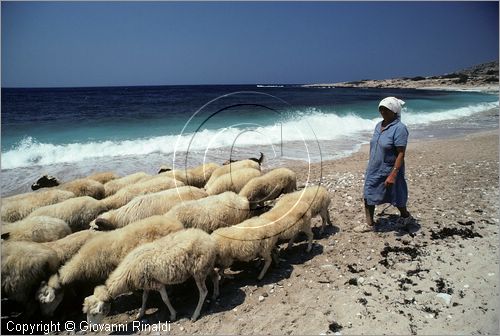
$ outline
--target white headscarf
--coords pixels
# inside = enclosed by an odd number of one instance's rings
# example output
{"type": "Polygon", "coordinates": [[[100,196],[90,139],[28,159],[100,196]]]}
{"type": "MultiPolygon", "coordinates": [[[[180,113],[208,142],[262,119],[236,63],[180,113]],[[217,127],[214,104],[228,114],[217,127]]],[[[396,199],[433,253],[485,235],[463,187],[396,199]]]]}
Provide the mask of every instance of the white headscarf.
{"type": "Polygon", "coordinates": [[[383,99],[379,103],[378,107],[384,106],[396,114],[398,119],[402,116],[401,115],[402,108],[405,103],[405,102],[397,98],[393,97],[387,97],[383,99]]]}

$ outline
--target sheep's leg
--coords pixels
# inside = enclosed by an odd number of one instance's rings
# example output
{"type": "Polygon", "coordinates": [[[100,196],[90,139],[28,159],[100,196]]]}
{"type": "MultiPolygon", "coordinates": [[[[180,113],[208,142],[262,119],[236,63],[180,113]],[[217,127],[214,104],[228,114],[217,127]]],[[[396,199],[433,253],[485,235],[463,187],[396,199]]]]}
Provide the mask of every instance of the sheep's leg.
{"type": "Polygon", "coordinates": [[[328,208],[326,207],[321,210],[320,215],[322,219],[322,226],[320,230],[320,235],[322,235],[324,231],[326,224],[328,224],[331,226],[333,225],[329,217],[329,215],[328,208]]]}
{"type": "Polygon", "coordinates": [[[141,319],[144,315],[145,313],[147,300],[149,295],[149,290],[144,290],[143,292],[142,299],[142,303],[141,308],[137,316],[137,319],[141,319]]]}
{"type": "Polygon", "coordinates": [[[291,239],[289,241],[286,249],[289,250],[290,250],[293,245],[295,238],[296,240],[297,234],[296,234],[294,235],[293,235],[291,239]]]}
{"type": "Polygon", "coordinates": [[[199,292],[199,299],[198,304],[193,315],[191,319],[192,321],[196,321],[200,314],[201,309],[206,297],[208,293],[208,291],[205,284],[205,277],[199,278],[201,277],[195,277],[195,279],[199,292]]]}
{"type": "Polygon", "coordinates": [[[272,261],[271,253],[269,253],[264,256],[263,257],[265,261],[265,265],[264,266],[258,277],[258,280],[262,280],[262,279],[267,271],[272,261]]]}
{"type": "Polygon", "coordinates": [[[326,207],[326,211],[325,209],[327,222],[328,225],[333,226],[333,224],[331,220],[329,212],[328,207],[326,207]]]}
{"type": "Polygon", "coordinates": [[[172,321],[174,321],[176,318],[176,312],[172,305],[171,305],[165,286],[163,285],[160,289],[159,291],[161,295],[163,301],[166,305],[170,312],[171,316],[170,316],[172,321]]]}
{"type": "Polygon", "coordinates": [[[213,297],[211,297],[215,300],[219,295],[219,273],[212,269],[211,276],[214,288],[213,295],[213,297]]]}
{"type": "Polygon", "coordinates": [[[277,248],[276,247],[274,248],[273,249],[271,253],[272,259],[275,265],[278,266],[280,261],[279,258],[279,252],[277,248]]]}
{"type": "Polygon", "coordinates": [[[311,252],[312,248],[312,246],[313,236],[314,236],[311,228],[310,225],[308,225],[304,228],[303,233],[304,231],[308,238],[308,243],[306,251],[307,253],[311,252]]]}

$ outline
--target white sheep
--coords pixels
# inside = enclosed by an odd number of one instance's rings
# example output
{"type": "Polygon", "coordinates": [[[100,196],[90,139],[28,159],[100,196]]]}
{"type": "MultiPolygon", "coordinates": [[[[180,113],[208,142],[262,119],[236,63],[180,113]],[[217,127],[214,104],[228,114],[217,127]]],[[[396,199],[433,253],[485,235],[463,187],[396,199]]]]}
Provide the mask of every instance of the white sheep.
{"type": "Polygon", "coordinates": [[[1,218],[2,222],[16,222],[26,217],[33,211],[41,207],[61,202],[68,199],[75,197],[74,193],[68,191],[55,189],[42,189],[34,192],[25,193],[4,198],[2,198],[1,211],[1,218]]]}
{"type": "Polygon", "coordinates": [[[310,252],[312,248],[313,233],[311,229],[311,212],[309,204],[301,201],[297,202],[286,203],[284,202],[279,205],[275,206],[270,210],[259,217],[272,221],[276,226],[277,224],[278,238],[281,239],[289,240],[288,247],[289,249],[291,247],[295,238],[300,232],[304,232],[308,238],[308,243],[306,251],[310,252]]]}
{"type": "Polygon", "coordinates": [[[87,241],[73,257],[55,274],[51,276],[47,283],[42,283],[36,296],[41,303],[42,311],[47,315],[51,315],[61,301],[64,294],[63,288],[76,281],[89,281],[93,283],[102,283],[128,253],[139,245],[153,241],[169,234],[183,229],[182,224],[175,219],[163,216],[154,216],[132,223],[120,229],[108,232],[103,232],[87,241]]]}
{"type": "Polygon", "coordinates": [[[60,265],[64,264],[68,260],[72,258],[86,242],[92,238],[103,234],[103,232],[96,231],[92,230],[83,230],[70,234],[60,239],[48,242],[41,243],[41,244],[50,248],[56,252],[60,265]]]}
{"type": "Polygon", "coordinates": [[[73,232],[89,228],[89,224],[100,214],[107,210],[106,206],[99,201],[89,196],[83,196],[69,199],[59,203],[42,207],[32,212],[28,217],[41,216],[47,216],[61,219],[67,223],[73,232]]]}
{"type": "Polygon", "coordinates": [[[250,215],[249,203],[247,199],[232,192],[226,192],[221,194],[195,200],[183,202],[173,207],[166,215],[175,217],[178,220],[187,228],[198,228],[210,233],[218,228],[230,226],[240,223],[247,219],[250,215]]]}
{"type": "Polygon", "coordinates": [[[313,218],[319,214],[322,219],[322,226],[320,230],[320,234],[323,234],[326,224],[333,225],[331,221],[328,208],[331,202],[331,199],[329,195],[328,191],[325,187],[321,186],[309,186],[305,188],[296,192],[284,195],[277,201],[276,206],[284,203],[288,203],[302,201],[307,203],[310,205],[312,218],[313,218]]]}
{"type": "Polygon", "coordinates": [[[226,191],[232,191],[238,194],[244,186],[252,179],[261,175],[261,171],[253,168],[242,168],[220,176],[211,183],[206,189],[208,194],[211,195],[219,194],[226,191]]]}
{"type": "Polygon", "coordinates": [[[184,184],[200,188],[204,187],[206,183],[211,176],[214,171],[220,167],[220,166],[214,163],[206,163],[193,168],[183,169],[170,170],[159,173],[159,175],[170,177],[178,180],[183,182],[184,184]]]}
{"type": "Polygon", "coordinates": [[[45,279],[58,269],[59,265],[58,259],[55,251],[39,243],[24,241],[18,241],[8,242],[2,242],[1,252],[2,256],[1,261],[1,279],[2,297],[7,297],[12,300],[22,304],[25,308],[28,315],[32,315],[35,311],[34,296],[36,289],[40,282],[45,279]]]}
{"type": "Polygon", "coordinates": [[[2,249],[1,271],[2,287],[2,294],[11,299],[24,305],[28,315],[33,313],[36,306],[35,295],[40,283],[49,278],[53,273],[57,272],[58,268],[76,253],[81,246],[91,237],[98,235],[103,233],[88,230],[84,230],[67,236],[58,240],[50,242],[42,243],[24,241],[2,242],[2,249]]]}
{"type": "Polygon", "coordinates": [[[291,170],[287,168],[277,168],[259,177],[257,177],[249,181],[242,189],[239,194],[245,197],[249,200],[251,208],[254,208],[258,206],[263,206],[265,201],[274,199],[283,193],[289,193],[296,190],[296,174],[291,170]]]}
{"type": "Polygon", "coordinates": [[[176,320],[176,310],[172,307],[164,285],[183,283],[193,276],[199,291],[199,298],[197,306],[191,318],[193,322],[199,317],[202,306],[208,292],[205,283],[206,277],[211,273],[214,284],[214,296],[218,296],[218,276],[214,271],[214,265],[216,253],[215,243],[211,237],[202,230],[194,229],[187,229],[138,247],[129,253],[116,269],[111,273],[104,286],[96,287],[93,295],[85,298],[83,312],[87,314],[88,323],[101,323],[104,316],[108,314],[111,300],[122,294],[139,289],[144,290],[142,305],[137,318],[141,319],[144,314],[150,289],[158,291],[169,310],[171,320],[176,320]]]}
{"type": "Polygon", "coordinates": [[[136,173],[112,180],[104,184],[105,192],[105,197],[109,197],[115,193],[120,189],[131,184],[136,183],[144,179],[151,178],[152,176],[143,172],[136,173]]]}
{"type": "Polygon", "coordinates": [[[21,240],[25,241],[44,242],[56,240],[68,235],[72,232],[70,228],[66,222],[60,219],[46,216],[34,216],[9,224],[2,225],[2,239],[7,239],[10,241],[17,241],[21,240]]]}
{"type": "Polygon", "coordinates": [[[103,185],[110,181],[114,180],[119,178],[119,176],[113,172],[102,172],[98,173],[95,173],[91,175],[87,176],[87,179],[91,179],[99,182],[103,184],[103,185]]]}
{"type": "Polygon", "coordinates": [[[189,168],[190,175],[188,180],[186,184],[194,186],[200,188],[204,187],[207,182],[210,178],[214,171],[220,167],[220,165],[213,163],[206,163],[190,169],[189,168]]]}
{"type": "Polygon", "coordinates": [[[277,242],[279,233],[278,228],[272,221],[259,217],[253,217],[237,225],[229,227],[217,229],[211,235],[215,239],[217,247],[217,252],[216,265],[220,266],[219,272],[223,275],[224,269],[230,267],[235,260],[246,262],[250,261],[260,256],[264,259],[265,264],[258,277],[259,281],[263,278],[272,261],[273,253],[273,249],[277,242]]]}
{"type": "Polygon", "coordinates": [[[136,197],[131,201],[125,205],[117,209],[108,211],[98,217],[90,224],[92,228],[99,230],[111,230],[125,226],[135,221],[155,215],[162,215],[168,212],[174,206],[182,202],[206,197],[208,195],[204,190],[189,186],[182,186],[182,187],[166,190],[159,192],[136,197]]]}
{"type": "Polygon", "coordinates": [[[206,183],[204,188],[208,188],[219,176],[233,172],[239,169],[246,168],[252,168],[260,170],[260,164],[252,160],[246,159],[248,160],[243,160],[224,165],[214,170],[210,177],[206,183]]]}
{"type": "Polygon", "coordinates": [[[74,193],[76,197],[84,196],[88,196],[92,197],[96,199],[100,199],[104,198],[104,185],[97,181],[92,179],[82,178],[78,179],[64,183],[56,187],[55,188],[72,192],[74,193]]]}
{"type": "Polygon", "coordinates": [[[148,194],[170,189],[179,186],[184,186],[184,183],[168,177],[162,176],[158,176],[150,179],[146,179],[119,189],[116,193],[102,200],[102,203],[105,204],[108,209],[115,209],[125,205],[137,196],[148,194]]]}

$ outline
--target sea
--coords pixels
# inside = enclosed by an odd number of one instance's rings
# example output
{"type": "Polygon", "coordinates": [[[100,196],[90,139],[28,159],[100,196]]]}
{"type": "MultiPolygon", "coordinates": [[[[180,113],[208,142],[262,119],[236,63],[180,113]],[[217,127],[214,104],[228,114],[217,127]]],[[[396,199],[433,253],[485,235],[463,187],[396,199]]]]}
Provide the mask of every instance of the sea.
{"type": "Polygon", "coordinates": [[[229,159],[240,159],[265,155],[264,167],[277,167],[289,161],[320,162],[337,159],[350,155],[370,140],[375,124],[381,120],[377,104],[383,97],[394,96],[406,101],[401,120],[409,127],[410,141],[425,138],[454,138],[471,132],[498,129],[499,93],[410,89],[390,89],[307,87],[300,85],[200,85],[186,86],[90,87],[86,88],[1,88],[1,195],[6,196],[29,191],[31,186],[42,174],[50,174],[63,181],[86,176],[95,172],[112,171],[124,175],[140,171],[155,174],[163,165],[178,169],[195,166],[204,162],[222,163],[229,159]]]}

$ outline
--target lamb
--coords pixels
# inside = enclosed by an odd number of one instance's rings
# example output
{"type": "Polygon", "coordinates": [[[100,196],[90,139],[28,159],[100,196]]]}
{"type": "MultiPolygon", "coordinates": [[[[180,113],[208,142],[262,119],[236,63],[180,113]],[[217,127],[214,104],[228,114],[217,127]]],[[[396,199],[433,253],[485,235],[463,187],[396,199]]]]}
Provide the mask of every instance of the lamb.
{"type": "Polygon", "coordinates": [[[182,170],[171,170],[159,173],[161,175],[173,178],[183,182],[187,185],[190,185],[195,187],[200,188],[204,187],[207,181],[211,176],[214,171],[220,167],[220,166],[214,163],[208,163],[201,165],[194,168],[182,170]]]}
{"type": "Polygon", "coordinates": [[[57,271],[59,264],[56,252],[52,249],[39,243],[27,241],[16,241],[10,242],[2,242],[1,251],[1,281],[2,297],[6,297],[23,305],[26,309],[28,317],[33,314],[36,306],[34,299],[36,290],[41,281],[46,279],[53,273],[57,271]]]}
{"type": "Polygon", "coordinates": [[[87,241],[75,255],[55,274],[51,276],[47,283],[42,283],[37,294],[38,299],[42,305],[42,309],[47,315],[51,315],[62,300],[64,287],[78,280],[99,283],[104,282],[108,276],[118,265],[129,252],[139,245],[153,241],[169,234],[183,229],[182,224],[175,219],[163,216],[154,216],[132,223],[123,228],[108,232],[103,232],[87,241]]]}
{"type": "Polygon", "coordinates": [[[259,163],[252,160],[242,160],[230,164],[224,165],[214,170],[210,177],[205,185],[206,190],[219,176],[236,171],[236,170],[244,168],[253,168],[259,170],[260,170],[260,166],[259,163]]]}
{"type": "Polygon", "coordinates": [[[69,199],[59,203],[42,207],[32,212],[28,217],[41,216],[47,216],[61,219],[67,223],[73,232],[89,228],[89,223],[99,215],[107,210],[106,206],[99,201],[89,196],[83,196],[69,199]]]}
{"type": "Polygon", "coordinates": [[[326,224],[333,225],[330,218],[328,208],[331,202],[328,191],[325,187],[321,186],[308,186],[302,190],[282,196],[277,202],[275,206],[285,203],[290,203],[294,202],[303,201],[310,205],[312,218],[313,218],[319,214],[322,219],[322,226],[320,230],[320,234],[323,234],[326,224]]]}
{"type": "Polygon", "coordinates": [[[83,196],[88,196],[92,197],[96,199],[100,199],[104,198],[104,187],[101,183],[91,179],[81,178],[83,179],[77,179],[60,185],[56,187],[58,189],[70,191],[74,193],[76,197],[83,196]]]}
{"type": "Polygon", "coordinates": [[[32,216],[34,217],[29,217],[17,222],[3,225],[2,230],[2,239],[12,241],[23,241],[44,242],[56,240],[68,235],[72,232],[67,223],[60,219],[46,216],[32,216]]]}
{"type": "Polygon", "coordinates": [[[122,188],[112,195],[102,200],[102,203],[105,204],[108,209],[115,209],[125,205],[132,200],[136,196],[148,194],[157,192],[173,188],[177,186],[184,186],[184,183],[181,182],[168,177],[160,176],[149,179],[146,179],[141,181],[122,188]]]}
{"type": "Polygon", "coordinates": [[[92,228],[100,230],[111,230],[125,226],[135,221],[155,215],[162,215],[168,212],[174,206],[181,202],[186,201],[203,198],[208,195],[204,190],[189,186],[181,187],[167,190],[156,193],[139,196],[134,199],[122,207],[115,210],[109,211],[99,216],[95,221],[90,224],[92,228]]]}
{"type": "Polygon", "coordinates": [[[26,217],[33,211],[41,207],[61,202],[71,198],[75,197],[74,193],[69,191],[54,189],[47,190],[41,190],[17,195],[5,198],[2,199],[1,212],[1,218],[2,222],[16,222],[26,217]]]}
{"type": "Polygon", "coordinates": [[[220,176],[214,181],[206,189],[208,194],[211,195],[219,194],[226,191],[231,191],[239,193],[244,186],[253,178],[261,176],[261,171],[253,168],[242,168],[220,176]]]}
{"type": "Polygon", "coordinates": [[[119,178],[119,176],[113,172],[102,172],[98,173],[95,173],[89,176],[87,176],[87,179],[95,180],[96,181],[102,183],[100,184],[105,184],[108,182],[119,178]]]}
{"type": "Polygon", "coordinates": [[[105,192],[105,197],[109,197],[115,193],[120,189],[131,184],[136,183],[143,179],[152,177],[150,175],[143,172],[139,172],[134,174],[128,175],[124,177],[112,180],[104,184],[105,192]]]}
{"type": "Polygon", "coordinates": [[[275,206],[269,211],[261,215],[260,217],[270,220],[278,226],[277,230],[279,233],[278,238],[289,240],[288,249],[291,248],[294,239],[300,232],[304,232],[308,237],[308,245],[306,251],[310,253],[312,246],[313,234],[311,228],[311,212],[309,204],[301,201],[296,202],[285,203],[275,206]]]}
{"type": "Polygon", "coordinates": [[[205,231],[209,233],[219,228],[224,227],[231,226],[242,222],[248,218],[250,214],[249,203],[247,199],[232,192],[225,192],[221,194],[200,199],[184,202],[173,207],[165,216],[172,216],[181,222],[187,228],[197,228],[205,231]]]}
{"type": "Polygon", "coordinates": [[[208,292],[205,283],[206,277],[211,273],[214,286],[214,296],[218,296],[218,276],[214,271],[214,265],[216,253],[215,244],[211,236],[199,229],[187,229],[138,247],[128,254],[120,264],[111,274],[104,285],[95,287],[94,294],[84,299],[83,312],[87,314],[88,323],[101,323],[104,316],[108,314],[111,300],[122,294],[138,289],[144,290],[142,305],[137,318],[142,318],[145,312],[148,295],[150,290],[155,290],[159,292],[171,315],[171,320],[176,320],[176,312],[170,302],[165,285],[182,283],[191,277],[195,279],[199,292],[199,300],[191,320],[194,321],[199,317],[202,306],[208,292]]]}
{"type": "Polygon", "coordinates": [[[288,193],[297,190],[296,181],[296,174],[288,168],[277,168],[259,177],[257,177],[249,181],[242,189],[239,194],[245,197],[249,200],[252,210],[258,206],[256,205],[263,206],[265,201],[277,198],[281,193],[288,193]]]}
{"type": "Polygon", "coordinates": [[[223,275],[224,269],[230,267],[235,259],[246,262],[250,261],[260,256],[264,259],[265,264],[257,279],[261,281],[270,265],[272,260],[272,251],[277,242],[278,238],[277,226],[270,220],[260,217],[253,217],[237,225],[229,227],[217,229],[211,234],[214,238],[217,246],[217,252],[216,265],[220,266],[219,272],[223,275]]]}

